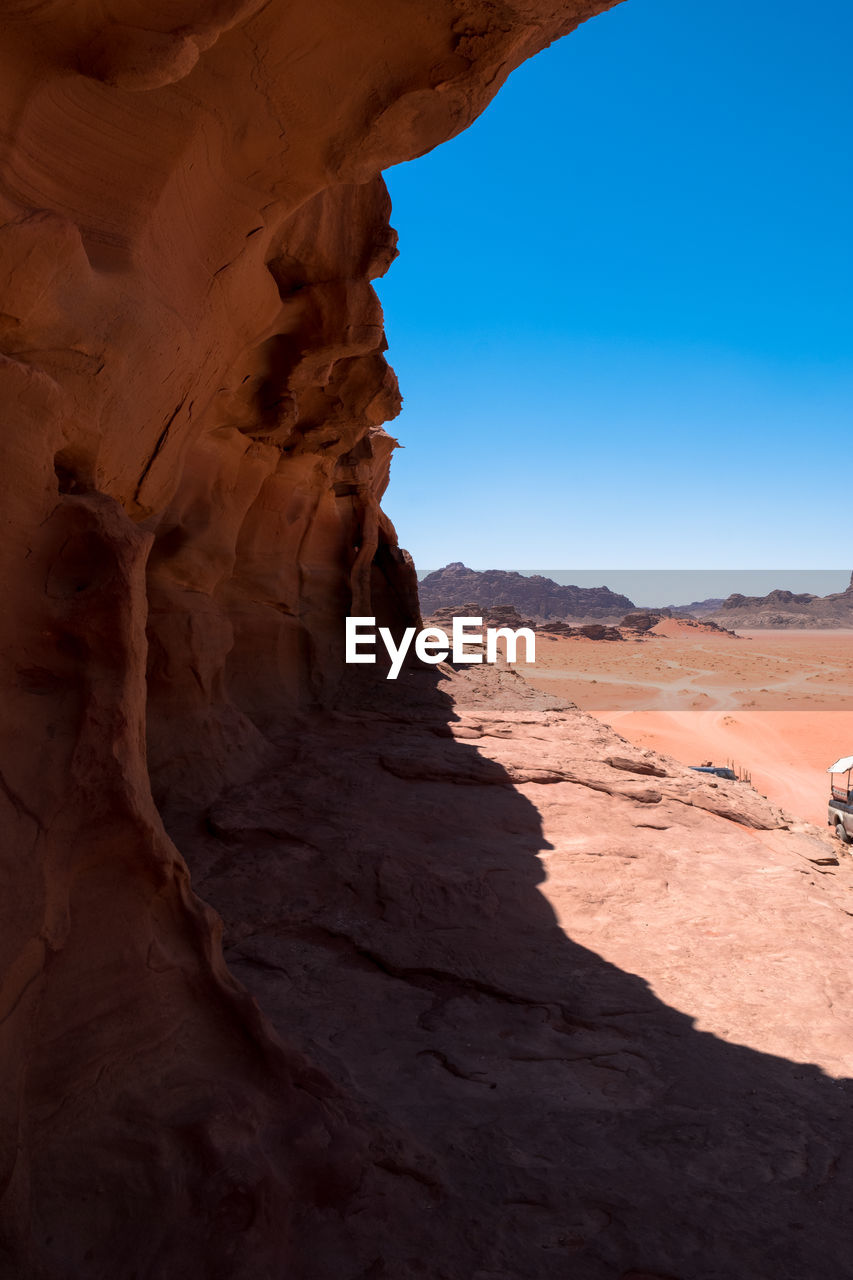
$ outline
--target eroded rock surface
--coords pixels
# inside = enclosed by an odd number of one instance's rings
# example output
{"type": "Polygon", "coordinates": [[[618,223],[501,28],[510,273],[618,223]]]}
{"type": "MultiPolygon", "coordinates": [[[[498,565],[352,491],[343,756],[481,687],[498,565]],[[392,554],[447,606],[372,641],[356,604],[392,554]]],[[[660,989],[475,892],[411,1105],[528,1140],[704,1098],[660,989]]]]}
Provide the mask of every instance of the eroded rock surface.
{"type": "Polygon", "coordinates": [[[845,1206],[838,1087],[803,1055],[837,1068],[838,903],[844,867],[815,869],[813,832],[791,832],[759,801],[673,773],[574,715],[552,709],[508,675],[482,686],[471,676],[457,712],[434,683],[350,692],[340,684],[343,615],[363,611],[395,627],[418,616],[413,570],[380,506],[394,442],[381,426],[400,404],[371,283],[396,253],[381,168],[421,153],[468,125],[517,63],[606,6],[602,0],[291,5],[244,0],[32,4],[10,0],[0,14],[0,364],[3,612],[0,616],[2,872],[0,972],[0,1273],[16,1280],[230,1280],[597,1275],[731,1276],[745,1258],[752,1276],[833,1273],[845,1206]],[[723,983],[738,945],[776,964],[775,916],[763,927],[661,965],[681,908],[642,908],[661,923],[658,947],[640,945],[639,904],[621,914],[624,848],[643,851],[636,903],[678,862],[679,903],[702,851],[722,901],[732,867],[779,869],[781,922],[823,966],[818,1018],[809,959],[793,1038],[763,1004],[749,1017],[752,986],[723,983]],[[723,1009],[700,1036],[692,1027],[704,972],[723,1009]],[[562,927],[541,890],[540,854],[553,855],[562,927]],[[589,866],[620,871],[598,883],[589,866]]]}
{"type": "Polygon", "coordinates": [[[341,617],[352,605],[397,622],[418,612],[411,570],[379,505],[393,443],[380,426],[400,404],[395,380],[384,359],[382,316],[370,283],[395,256],[381,168],[424,151],[468,125],[517,63],[605,6],[600,0],[514,4],[468,3],[297,6],[256,0],[9,3],[2,5],[0,100],[0,485],[2,614],[0,618],[2,873],[0,955],[0,1271],[18,1278],[316,1275],[310,1249],[358,1185],[374,1132],[321,1072],[285,1046],[222,961],[217,918],[191,890],[184,861],[164,829],[150,790],[203,802],[273,758],[265,731],[282,709],[324,702],[338,677],[341,617]]]}
{"type": "Polygon", "coordinates": [[[845,1116],[850,1103],[849,978],[853,860],[822,832],[782,813],[744,784],[704,779],[674,761],[632,747],[604,725],[494,669],[430,676],[408,670],[393,689],[372,684],[343,696],[332,719],[305,718],[281,741],[279,767],[222,795],[207,811],[205,832],[175,819],[199,892],[223,914],[227,962],[283,1032],[362,1106],[380,1132],[409,1134],[407,1158],[388,1166],[382,1200],[367,1182],[349,1225],[353,1275],[607,1280],[637,1275],[693,1280],[850,1275],[845,1243],[851,1222],[845,1116]]]}

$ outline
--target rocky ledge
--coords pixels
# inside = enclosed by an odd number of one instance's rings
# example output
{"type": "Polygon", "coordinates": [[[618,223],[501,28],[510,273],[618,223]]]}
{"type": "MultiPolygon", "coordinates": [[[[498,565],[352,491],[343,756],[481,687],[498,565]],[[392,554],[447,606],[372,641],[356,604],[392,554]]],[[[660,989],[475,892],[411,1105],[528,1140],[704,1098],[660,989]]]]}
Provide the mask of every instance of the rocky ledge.
{"type": "Polygon", "coordinates": [[[774,808],[746,784],[707,779],[666,758],[635,749],[604,725],[493,667],[457,672],[404,671],[394,687],[354,686],[331,719],[303,719],[279,739],[273,768],[220,796],[203,815],[174,814],[174,827],[201,894],[222,914],[227,962],[285,1039],[318,1067],[357,1111],[366,1130],[359,1177],[327,1209],[311,1244],[312,1276],[527,1280],[652,1280],[797,1280],[816,1274],[843,1275],[851,1212],[844,1115],[850,1103],[847,1002],[853,862],[827,835],[774,808]]]}

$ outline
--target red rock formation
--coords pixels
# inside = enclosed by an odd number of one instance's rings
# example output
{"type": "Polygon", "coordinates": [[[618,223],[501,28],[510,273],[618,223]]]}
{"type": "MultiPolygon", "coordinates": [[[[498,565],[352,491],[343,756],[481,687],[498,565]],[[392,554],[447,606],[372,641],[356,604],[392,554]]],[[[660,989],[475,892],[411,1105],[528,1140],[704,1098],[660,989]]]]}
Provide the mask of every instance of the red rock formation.
{"type": "MultiPolygon", "coordinates": [[[[552,709],[509,676],[462,681],[458,712],[432,676],[399,694],[340,685],[341,616],[354,605],[397,625],[418,612],[413,573],[379,504],[394,443],[381,428],[398,403],[371,281],[394,256],[381,168],[419,154],[467,126],[518,62],[605,6],[602,0],[393,0],[372,9],[322,0],[306,9],[276,0],[9,2],[3,7],[0,166],[0,380],[3,410],[0,672],[3,929],[0,935],[0,1269],[5,1280],[448,1278],[739,1274],[834,1273],[848,1197],[833,1179],[839,1098],[817,1070],[727,1045],[663,1004],[631,971],[631,927],[612,931],[613,960],[596,955],[602,894],[567,876],[583,946],[568,942],[538,888],[544,832],[527,787],[554,797],[549,832],[586,864],[623,868],[648,851],[652,889],[615,898],[630,922],[665,882],[688,883],[697,850],[715,863],[717,895],[765,828],[776,872],[814,876],[819,839],[750,797],[641,763],[632,782],[627,744],[552,709]],[[767,1253],[763,1228],[786,1233],[767,1253]]],[[[836,964],[815,922],[844,917],[831,867],[802,907],[798,879],[787,885],[786,928],[800,910],[800,947],[836,964]]],[[[802,1059],[812,1047],[779,1029],[771,1051],[802,1059]]],[[[832,1063],[834,1017],[823,1014],[817,1048],[832,1063]]],[[[790,991],[789,975],[771,972],[773,992],[790,991]]],[[[668,1000],[679,984],[659,965],[668,1000]]],[[[733,1017],[734,1039],[756,1026],[733,1017]]],[[[652,944],[636,958],[654,969],[652,944]]]]}
{"type": "Polygon", "coordinates": [[[275,712],[319,700],[337,673],[340,619],[353,600],[391,619],[417,610],[411,571],[379,506],[393,443],[380,427],[399,404],[395,380],[385,363],[381,313],[369,283],[395,255],[381,168],[424,151],[468,125],[517,63],[604,6],[602,0],[414,5],[396,0],[372,10],[322,1],[307,10],[256,0],[161,3],[9,0],[3,7],[0,160],[0,393],[3,405],[1,578],[3,886],[0,1145],[0,1257],[6,1275],[41,1277],[318,1274],[299,1252],[312,1237],[309,1216],[328,1216],[359,1181],[353,1156],[366,1131],[335,1102],[336,1089],[282,1044],[222,963],[217,920],[189,889],[187,870],[153,806],[146,762],[146,659],[150,665],[147,729],[153,779],[162,798],[212,795],[264,761],[275,712]]]}

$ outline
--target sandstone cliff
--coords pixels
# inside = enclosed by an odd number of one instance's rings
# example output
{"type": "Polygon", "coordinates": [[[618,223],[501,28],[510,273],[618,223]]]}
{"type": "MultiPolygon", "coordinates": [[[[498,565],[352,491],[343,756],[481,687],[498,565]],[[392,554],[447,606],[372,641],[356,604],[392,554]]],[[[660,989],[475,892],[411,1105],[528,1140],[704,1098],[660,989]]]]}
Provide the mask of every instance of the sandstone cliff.
{"type": "Polygon", "coordinates": [[[349,609],[399,625],[418,615],[414,572],[380,506],[394,442],[381,427],[400,403],[371,281],[395,256],[382,167],[418,155],[467,126],[518,63],[608,4],[599,0],[389,0],[382,6],[252,0],[9,1],[3,6],[0,159],[0,391],[2,406],[1,678],[0,1271],[5,1280],[274,1280],[688,1276],[842,1274],[845,1193],[838,1089],[811,1061],[841,1072],[836,1014],[845,888],[820,839],[757,801],[685,778],[574,714],[535,699],[505,675],[499,687],[435,675],[400,694],[341,680],[341,621],[349,609]],[[566,887],[559,917],[538,888],[553,843],[555,883],[566,887]],[[714,925],[722,927],[770,995],[757,1000],[714,925]],[[697,857],[718,901],[714,913],[689,895],[697,857]],[[794,970],[779,952],[779,930],[795,931],[801,953],[794,970]],[[769,882],[784,887],[751,934],[769,882]],[[651,935],[640,928],[650,901],[664,901],[651,935]]]}
{"type": "Polygon", "coordinates": [[[413,574],[379,505],[394,442],[381,428],[400,403],[371,281],[395,255],[382,167],[418,155],[467,126],[519,62],[605,6],[603,0],[359,5],[322,0],[306,9],[276,0],[178,0],[172,3],[7,0],[3,6],[0,157],[0,395],[2,399],[2,744],[0,802],[3,808],[0,1094],[0,1265],[14,1277],[271,1275],[311,1239],[311,1222],[330,1213],[360,1183],[365,1133],[327,1079],[281,1042],[222,960],[219,921],[191,890],[186,866],[154,805],[198,804],[273,758],[267,729],[300,706],[321,704],[338,677],[341,617],[352,606],[402,621],[418,610],[413,574]]]}

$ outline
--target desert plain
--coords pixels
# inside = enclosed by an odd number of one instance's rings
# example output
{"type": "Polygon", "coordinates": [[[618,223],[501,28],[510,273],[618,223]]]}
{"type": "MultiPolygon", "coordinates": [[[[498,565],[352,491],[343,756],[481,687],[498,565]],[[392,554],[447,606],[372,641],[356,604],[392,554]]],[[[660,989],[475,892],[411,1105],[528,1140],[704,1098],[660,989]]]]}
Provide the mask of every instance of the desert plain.
{"type": "Polygon", "coordinates": [[[575,637],[537,636],[536,664],[519,664],[518,671],[535,687],[567,698],[612,727],[632,743],[664,753],[687,765],[728,764],[749,775],[756,790],[793,814],[819,824],[825,823],[829,780],[825,769],[841,755],[853,754],[853,634],[849,631],[745,631],[732,635],[694,628],[678,620],[664,620],[644,637],[615,643],[575,637]]]}

